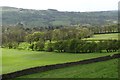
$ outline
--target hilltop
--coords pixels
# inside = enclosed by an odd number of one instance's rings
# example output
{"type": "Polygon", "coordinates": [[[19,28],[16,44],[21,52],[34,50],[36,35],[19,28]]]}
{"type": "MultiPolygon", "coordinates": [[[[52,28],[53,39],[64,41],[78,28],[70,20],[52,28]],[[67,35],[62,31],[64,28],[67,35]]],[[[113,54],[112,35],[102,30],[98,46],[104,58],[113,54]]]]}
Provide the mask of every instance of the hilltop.
{"type": "Polygon", "coordinates": [[[41,27],[55,25],[53,26],[62,25],[66,26],[73,25],[93,25],[97,26],[111,23],[115,23],[118,19],[117,20],[118,16],[118,11],[112,10],[114,11],[107,11],[91,12],[75,12],[59,11],[54,9],[42,10],[26,9],[11,7],[7,7],[3,6],[5,7],[0,7],[0,11],[2,11],[2,17],[3,25],[13,25],[17,23],[22,22],[25,26],[34,27],[41,27]]]}

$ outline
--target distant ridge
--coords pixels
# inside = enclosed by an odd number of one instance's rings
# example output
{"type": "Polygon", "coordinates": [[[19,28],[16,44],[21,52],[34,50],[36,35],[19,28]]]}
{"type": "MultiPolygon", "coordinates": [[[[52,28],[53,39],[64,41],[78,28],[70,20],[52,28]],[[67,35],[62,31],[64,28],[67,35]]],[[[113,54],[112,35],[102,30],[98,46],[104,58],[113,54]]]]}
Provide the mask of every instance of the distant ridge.
{"type": "Polygon", "coordinates": [[[73,12],[63,11],[59,11],[55,9],[41,10],[27,9],[11,7],[6,6],[2,6],[1,8],[0,6],[0,11],[2,8],[2,12],[0,12],[1,13],[2,13],[3,26],[4,25],[13,25],[19,22],[25,23],[23,24],[27,27],[38,27],[53,26],[51,25],[57,26],[61,25],[65,26],[76,25],[86,25],[86,24],[98,26],[106,24],[115,24],[113,23],[117,22],[118,15],[118,11],[117,10],[109,11],[105,11],[89,12],[73,12]]]}
{"type": "MultiPolygon", "coordinates": [[[[32,9],[20,8],[14,7],[4,6],[0,6],[0,8],[7,9],[11,9],[9,8],[14,9],[19,9],[32,10],[38,10],[38,11],[42,9],[32,9]]],[[[105,11],[84,11],[85,13],[88,12],[108,12],[115,11],[119,11],[117,10],[109,10],[105,11]]],[[[61,12],[79,12],[81,11],[59,11],[61,12]]],[[[52,11],[58,11],[60,10],[54,9],[50,9],[52,8],[48,9],[45,10],[52,10],[50,11],[54,10],[52,11]]]]}

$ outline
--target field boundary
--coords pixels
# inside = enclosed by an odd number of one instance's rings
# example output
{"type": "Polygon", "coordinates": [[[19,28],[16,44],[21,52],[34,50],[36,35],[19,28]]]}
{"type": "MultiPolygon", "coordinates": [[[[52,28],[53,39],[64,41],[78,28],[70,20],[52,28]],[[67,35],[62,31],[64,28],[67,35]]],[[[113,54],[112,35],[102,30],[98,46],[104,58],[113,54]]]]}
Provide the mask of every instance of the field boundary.
{"type": "Polygon", "coordinates": [[[41,72],[47,71],[50,70],[62,68],[70,66],[79,65],[92,63],[105,61],[113,59],[120,58],[120,54],[115,54],[111,56],[111,55],[101,57],[89,59],[80,61],[72,62],[65,63],[59,64],[48,65],[44,66],[36,67],[31,68],[22,70],[21,71],[11,72],[13,73],[4,74],[0,75],[0,77],[1,75],[3,80],[6,79],[4,80],[9,79],[10,79],[22,76],[36,73],[41,72]]]}

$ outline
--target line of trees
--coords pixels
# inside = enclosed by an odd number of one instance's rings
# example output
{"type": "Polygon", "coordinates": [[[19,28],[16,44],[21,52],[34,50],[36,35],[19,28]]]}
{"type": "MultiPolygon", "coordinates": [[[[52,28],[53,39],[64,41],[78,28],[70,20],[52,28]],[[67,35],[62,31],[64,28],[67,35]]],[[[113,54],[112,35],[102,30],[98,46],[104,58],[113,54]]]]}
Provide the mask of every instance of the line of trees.
{"type": "Polygon", "coordinates": [[[28,49],[34,50],[32,51],[46,51],[50,52],[54,51],[64,53],[64,52],[73,53],[86,53],[101,52],[99,53],[104,52],[115,52],[119,50],[120,48],[120,41],[116,40],[103,40],[95,42],[96,41],[88,41],[76,39],[73,39],[69,40],[64,40],[53,42],[48,42],[50,41],[46,42],[42,41],[35,42],[31,44],[28,46],[27,45],[28,49]]]}
{"type": "Polygon", "coordinates": [[[106,52],[115,52],[119,50],[120,48],[120,41],[118,40],[108,40],[92,41],[88,41],[77,39],[72,39],[70,40],[63,40],[51,42],[49,41],[45,42],[41,40],[40,40],[36,42],[34,42],[30,44],[26,42],[24,42],[18,45],[16,43],[12,43],[12,45],[9,44],[9,48],[22,49],[24,50],[25,49],[36,51],[42,51],[53,52],[53,51],[61,53],[67,52],[70,53],[88,53],[101,52],[99,53],[106,52]]]}
{"type": "Polygon", "coordinates": [[[118,49],[119,51],[120,45],[119,46],[120,42],[120,41],[114,40],[109,40],[94,42],[96,41],[86,41],[75,39],[71,39],[73,40],[61,41],[57,42],[53,44],[53,50],[57,50],[59,52],[63,52],[78,53],[89,53],[106,51],[107,52],[116,52],[118,49]]]}

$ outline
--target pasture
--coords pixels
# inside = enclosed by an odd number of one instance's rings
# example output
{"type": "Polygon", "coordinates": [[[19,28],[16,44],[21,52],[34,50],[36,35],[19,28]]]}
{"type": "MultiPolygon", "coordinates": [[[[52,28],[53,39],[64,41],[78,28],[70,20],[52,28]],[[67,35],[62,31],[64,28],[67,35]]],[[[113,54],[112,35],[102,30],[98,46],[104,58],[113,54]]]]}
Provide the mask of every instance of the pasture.
{"type": "Polygon", "coordinates": [[[42,52],[33,51],[23,50],[11,49],[7,49],[3,48],[2,51],[2,74],[9,73],[25,69],[33,67],[48,65],[53,64],[64,63],[69,62],[73,62],[87,59],[94,58],[102,56],[110,55],[115,54],[118,52],[110,53],[97,53],[77,54],[73,53],[75,54],[69,53],[62,53],[48,52],[44,52],[40,51],[42,52]]]}
{"type": "Polygon", "coordinates": [[[85,40],[110,40],[108,39],[113,40],[118,40],[118,37],[119,33],[112,33],[108,34],[96,34],[89,38],[82,39],[85,40]]]}
{"type": "Polygon", "coordinates": [[[44,72],[34,74],[18,77],[21,78],[118,78],[118,59],[113,59],[111,60],[102,62],[92,63],[93,64],[78,65],[64,68],[52,70],[44,72]]]}

